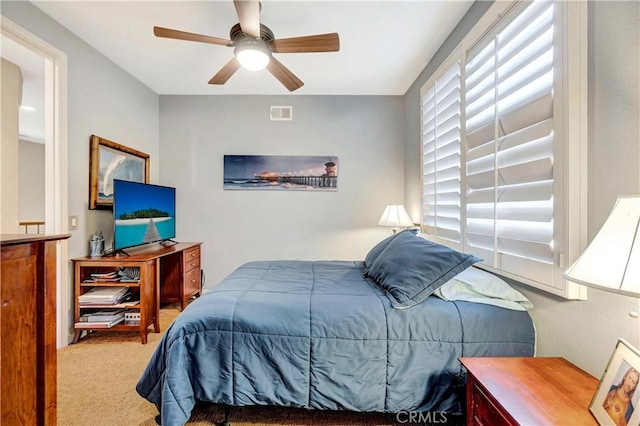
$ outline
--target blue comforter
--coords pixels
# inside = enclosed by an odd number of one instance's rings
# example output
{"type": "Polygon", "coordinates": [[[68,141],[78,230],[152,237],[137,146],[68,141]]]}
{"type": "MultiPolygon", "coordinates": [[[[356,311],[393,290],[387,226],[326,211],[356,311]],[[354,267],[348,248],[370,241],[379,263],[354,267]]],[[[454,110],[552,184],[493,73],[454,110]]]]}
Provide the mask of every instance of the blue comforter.
{"type": "Polygon", "coordinates": [[[398,412],[402,410],[433,410],[460,413],[464,402],[457,397],[465,384],[465,376],[457,359],[461,356],[530,356],[534,354],[535,330],[528,313],[468,302],[448,302],[432,296],[420,304],[405,310],[393,309],[383,291],[373,282],[363,277],[364,263],[340,261],[264,261],[245,264],[184,310],[167,330],[136,387],[138,393],[156,405],[161,414],[163,426],[182,425],[187,421],[197,400],[233,405],[273,405],[322,409],[340,409],[371,412],[398,412]]]}

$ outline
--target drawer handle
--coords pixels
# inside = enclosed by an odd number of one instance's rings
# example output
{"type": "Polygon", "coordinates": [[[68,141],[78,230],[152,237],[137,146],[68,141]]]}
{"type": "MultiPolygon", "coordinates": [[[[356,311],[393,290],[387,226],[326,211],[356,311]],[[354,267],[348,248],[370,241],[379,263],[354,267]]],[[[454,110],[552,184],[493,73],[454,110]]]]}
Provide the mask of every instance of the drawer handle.
{"type": "Polygon", "coordinates": [[[190,281],[193,283],[197,282],[196,281],[195,279],[190,281]]]}
{"type": "Polygon", "coordinates": [[[195,257],[196,255],[197,254],[193,253],[192,252],[191,257],[195,257]]]}
{"type": "Polygon", "coordinates": [[[194,266],[197,264],[194,262],[190,265],[194,266]]]}

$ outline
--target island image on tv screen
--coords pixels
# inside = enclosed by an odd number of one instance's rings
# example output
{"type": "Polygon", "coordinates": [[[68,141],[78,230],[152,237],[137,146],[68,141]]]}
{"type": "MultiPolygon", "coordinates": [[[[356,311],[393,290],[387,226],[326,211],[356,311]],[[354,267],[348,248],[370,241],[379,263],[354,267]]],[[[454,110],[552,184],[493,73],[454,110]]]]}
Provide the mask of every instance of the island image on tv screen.
{"type": "Polygon", "coordinates": [[[139,245],[175,238],[175,188],[114,179],[114,250],[118,250],[139,245]]]}

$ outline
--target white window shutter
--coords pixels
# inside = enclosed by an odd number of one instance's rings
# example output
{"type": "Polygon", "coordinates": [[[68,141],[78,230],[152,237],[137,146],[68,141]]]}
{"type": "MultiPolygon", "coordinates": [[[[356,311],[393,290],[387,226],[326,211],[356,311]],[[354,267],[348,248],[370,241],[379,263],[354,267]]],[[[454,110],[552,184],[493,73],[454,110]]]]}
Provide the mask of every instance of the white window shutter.
{"type": "Polygon", "coordinates": [[[423,208],[422,223],[426,231],[435,236],[458,243],[461,241],[461,108],[461,69],[459,61],[450,66],[422,96],[422,108],[423,208]]]}
{"type": "Polygon", "coordinates": [[[587,120],[586,5],[582,2],[533,1],[496,2],[421,90],[423,143],[423,226],[428,238],[483,258],[481,267],[563,297],[581,299],[587,297],[584,288],[561,278],[566,260],[576,258],[586,241],[586,150],[587,120]]]}
{"type": "Polygon", "coordinates": [[[552,2],[534,2],[492,34],[467,62],[465,67],[466,137],[466,166],[467,182],[465,248],[470,252],[484,258],[487,265],[497,269],[519,275],[525,270],[529,279],[548,282],[552,279],[554,256],[553,246],[554,230],[554,163],[553,92],[554,6],[552,2]]]}

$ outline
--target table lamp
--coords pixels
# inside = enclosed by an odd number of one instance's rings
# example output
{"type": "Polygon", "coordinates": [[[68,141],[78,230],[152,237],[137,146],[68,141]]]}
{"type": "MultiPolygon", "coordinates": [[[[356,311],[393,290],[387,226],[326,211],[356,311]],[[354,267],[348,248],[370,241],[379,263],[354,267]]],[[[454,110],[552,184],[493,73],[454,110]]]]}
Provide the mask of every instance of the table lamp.
{"type": "MultiPolygon", "coordinates": [[[[566,279],[582,285],[629,296],[640,298],[640,195],[619,197],[604,225],[582,254],[563,274],[566,279]]],[[[638,317],[638,312],[631,312],[631,316],[638,317]]]]}
{"type": "Polygon", "coordinates": [[[398,229],[403,228],[413,227],[414,224],[407,213],[403,205],[387,205],[378,223],[378,226],[392,227],[392,233],[396,233],[398,229]]]}

